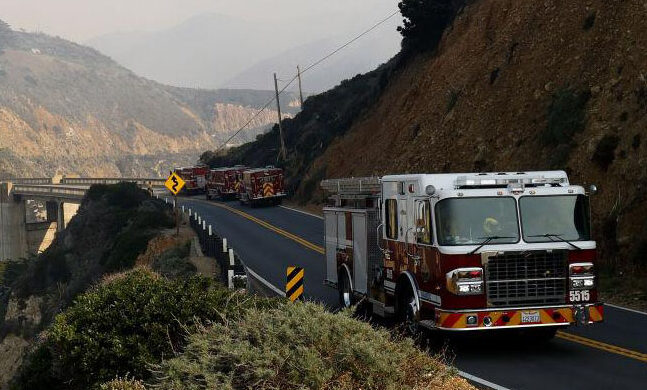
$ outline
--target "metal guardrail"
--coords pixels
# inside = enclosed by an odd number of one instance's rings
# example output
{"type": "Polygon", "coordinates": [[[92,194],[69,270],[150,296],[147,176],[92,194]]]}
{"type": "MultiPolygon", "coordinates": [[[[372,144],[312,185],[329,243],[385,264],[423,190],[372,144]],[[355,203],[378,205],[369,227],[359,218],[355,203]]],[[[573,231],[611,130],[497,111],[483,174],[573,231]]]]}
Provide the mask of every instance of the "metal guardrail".
{"type": "Polygon", "coordinates": [[[121,182],[128,182],[135,183],[141,186],[146,186],[150,183],[152,187],[163,187],[167,179],[153,178],[61,178],[61,184],[70,185],[82,185],[103,184],[117,184],[121,182]]]}
{"type": "Polygon", "coordinates": [[[21,195],[44,196],[54,198],[60,198],[78,200],[82,200],[88,189],[78,188],[71,188],[54,185],[31,185],[19,184],[13,186],[12,191],[13,194],[21,195]]]}

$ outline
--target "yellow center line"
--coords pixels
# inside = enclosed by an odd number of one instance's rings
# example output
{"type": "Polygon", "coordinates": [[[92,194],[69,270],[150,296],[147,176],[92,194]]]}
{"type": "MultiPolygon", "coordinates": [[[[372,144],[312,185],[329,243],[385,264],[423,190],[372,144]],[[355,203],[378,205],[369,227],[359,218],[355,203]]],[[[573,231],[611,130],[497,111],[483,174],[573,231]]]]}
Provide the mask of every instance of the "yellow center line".
{"type": "Polygon", "coordinates": [[[220,203],[209,203],[224,209],[241,216],[264,227],[269,230],[281,235],[298,243],[303,246],[320,254],[325,254],[324,248],[310,242],[304,239],[266,222],[242,211],[225,205],[220,203]]]}
{"type": "Polygon", "coordinates": [[[613,345],[590,339],[584,337],[561,331],[558,331],[556,336],[562,339],[581,344],[594,348],[638,360],[643,362],[647,362],[647,354],[642,353],[613,345]]]}
{"type": "MultiPolygon", "coordinates": [[[[643,362],[647,362],[647,354],[627,349],[598,341],[558,330],[556,337],[593,348],[635,359],[643,362]]],[[[324,248],[310,242],[304,239],[268,223],[242,211],[225,205],[220,203],[204,202],[206,203],[220,207],[243,217],[264,227],[276,233],[294,241],[307,248],[321,254],[325,254],[324,248]]]]}

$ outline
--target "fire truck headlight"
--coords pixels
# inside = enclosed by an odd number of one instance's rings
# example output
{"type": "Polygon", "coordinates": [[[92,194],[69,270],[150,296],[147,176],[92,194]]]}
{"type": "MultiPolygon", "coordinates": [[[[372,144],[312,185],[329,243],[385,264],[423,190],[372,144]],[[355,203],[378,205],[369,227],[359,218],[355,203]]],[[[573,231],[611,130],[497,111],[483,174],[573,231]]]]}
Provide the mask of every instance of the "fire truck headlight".
{"type": "Polygon", "coordinates": [[[590,277],[572,277],[570,278],[571,286],[571,290],[579,290],[592,289],[595,285],[594,277],[592,276],[588,276],[590,277]]]}
{"type": "Polygon", "coordinates": [[[594,268],[593,263],[588,262],[586,263],[574,263],[569,265],[570,285],[571,290],[586,290],[591,289],[595,287],[595,283],[594,268]]]}
{"type": "Polygon", "coordinates": [[[459,268],[461,269],[456,269],[446,274],[446,286],[449,291],[457,295],[479,295],[483,293],[483,272],[482,268],[459,268]]]}

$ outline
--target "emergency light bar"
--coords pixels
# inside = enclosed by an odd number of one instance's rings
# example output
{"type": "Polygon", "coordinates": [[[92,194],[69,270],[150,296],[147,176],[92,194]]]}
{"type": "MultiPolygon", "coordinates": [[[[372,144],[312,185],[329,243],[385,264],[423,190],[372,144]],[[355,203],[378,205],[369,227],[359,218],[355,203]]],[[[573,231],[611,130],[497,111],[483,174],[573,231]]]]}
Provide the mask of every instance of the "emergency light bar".
{"type": "Polygon", "coordinates": [[[512,175],[501,173],[502,174],[488,175],[484,175],[472,177],[464,176],[460,176],[456,179],[455,184],[456,189],[471,187],[520,187],[520,188],[546,185],[550,186],[568,184],[566,177],[561,177],[547,178],[543,176],[538,176],[532,177],[525,175],[518,174],[512,175]]]}

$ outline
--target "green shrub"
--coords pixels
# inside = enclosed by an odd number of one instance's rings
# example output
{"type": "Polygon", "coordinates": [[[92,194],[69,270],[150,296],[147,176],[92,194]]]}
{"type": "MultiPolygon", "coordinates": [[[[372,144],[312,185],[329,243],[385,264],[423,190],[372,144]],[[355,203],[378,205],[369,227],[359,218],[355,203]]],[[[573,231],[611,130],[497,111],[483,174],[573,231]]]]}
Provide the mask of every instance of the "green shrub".
{"type": "Polygon", "coordinates": [[[586,17],[583,25],[583,29],[586,31],[590,30],[594,25],[595,24],[596,16],[597,16],[595,11],[593,11],[586,17]]]}
{"type": "Polygon", "coordinates": [[[571,151],[574,146],[573,139],[576,133],[583,131],[586,125],[586,106],[590,97],[590,92],[579,92],[567,87],[561,88],[554,93],[547,115],[547,127],[540,135],[541,140],[544,145],[551,147],[553,151],[559,147],[559,153],[553,153],[551,159],[551,166],[555,168],[559,167],[567,162],[571,151]]]}
{"type": "MultiPolygon", "coordinates": [[[[348,313],[331,314],[318,304],[288,304],[269,310],[249,310],[241,320],[216,325],[193,334],[183,354],[156,367],[155,386],[168,390],[191,389],[365,389],[398,389],[433,388],[450,379],[452,372],[437,359],[416,348],[410,339],[395,339],[385,330],[372,328],[370,324],[352,318],[348,313]]],[[[461,388],[461,383],[457,382],[450,388],[461,388]]]]}
{"type": "Polygon", "coordinates": [[[107,185],[101,184],[91,186],[86,195],[88,199],[96,201],[102,198],[106,198],[108,206],[130,209],[138,207],[148,196],[145,191],[140,188],[137,184],[133,183],[122,182],[114,185],[107,185]]]}
{"type": "Polygon", "coordinates": [[[188,258],[190,250],[190,241],[186,245],[173,248],[165,252],[154,261],[152,266],[153,270],[168,278],[174,279],[179,278],[185,278],[193,275],[197,272],[197,268],[192,263],[188,262],[188,258]]]}
{"type": "Polygon", "coordinates": [[[453,21],[457,13],[465,4],[466,0],[402,0],[399,4],[400,10],[404,19],[403,26],[398,28],[403,37],[402,47],[405,52],[414,52],[418,50],[432,50],[436,48],[445,30],[453,21]]]}
{"type": "Polygon", "coordinates": [[[47,344],[54,358],[51,369],[53,376],[70,389],[83,389],[95,387],[118,376],[127,374],[139,379],[145,379],[149,376],[148,365],[174,355],[174,351],[181,349],[188,331],[200,322],[220,321],[224,318],[235,318],[247,307],[258,304],[269,304],[269,300],[252,300],[240,295],[231,295],[229,291],[217,285],[209,279],[200,277],[172,281],[143,270],[137,270],[115,278],[80,296],[68,310],[57,316],[48,333],[47,344]]]}
{"type": "Polygon", "coordinates": [[[127,378],[117,378],[109,382],[102,384],[100,387],[101,390],[146,390],[146,388],[142,382],[134,379],[130,379],[126,377],[127,378]]]}
{"type": "Polygon", "coordinates": [[[601,169],[607,170],[615,158],[615,151],[619,144],[620,140],[619,136],[614,134],[610,135],[606,135],[599,141],[593,154],[592,159],[601,169]]]}

